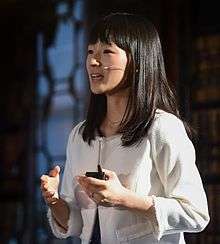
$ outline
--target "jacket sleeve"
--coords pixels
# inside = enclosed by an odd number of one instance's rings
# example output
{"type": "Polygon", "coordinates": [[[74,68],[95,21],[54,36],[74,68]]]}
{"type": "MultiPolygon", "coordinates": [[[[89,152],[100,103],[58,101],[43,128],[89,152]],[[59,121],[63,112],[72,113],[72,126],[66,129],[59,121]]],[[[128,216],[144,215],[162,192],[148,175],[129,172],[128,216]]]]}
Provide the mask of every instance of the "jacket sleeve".
{"type": "Polygon", "coordinates": [[[206,196],[198,170],[195,163],[195,152],[193,144],[188,137],[183,124],[176,116],[167,113],[156,119],[150,138],[152,147],[152,157],[161,182],[164,189],[164,196],[153,196],[155,214],[151,221],[153,228],[155,237],[159,240],[163,235],[181,232],[200,232],[205,228],[209,221],[209,216],[206,196]]]}
{"type": "Polygon", "coordinates": [[[53,233],[57,238],[66,238],[70,236],[78,236],[81,234],[82,226],[82,219],[80,210],[77,206],[76,200],[75,199],[74,190],[76,182],[74,180],[74,173],[72,169],[71,150],[72,145],[73,147],[74,137],[75,136],[77,129],[77,125],[72,131],[70,134],[67,145],[66,156],[66,160],[62,182],[60,192],[60,198],[61,198],[66,201],[68,205],[70,210],[70,214],[68,222],[68,229],[69,230],[65,231],[58,225],[56,221],[53,217],[50,209],[48,209],[48,213],[47,214],[49,222],[50,225],[53,233]]]}

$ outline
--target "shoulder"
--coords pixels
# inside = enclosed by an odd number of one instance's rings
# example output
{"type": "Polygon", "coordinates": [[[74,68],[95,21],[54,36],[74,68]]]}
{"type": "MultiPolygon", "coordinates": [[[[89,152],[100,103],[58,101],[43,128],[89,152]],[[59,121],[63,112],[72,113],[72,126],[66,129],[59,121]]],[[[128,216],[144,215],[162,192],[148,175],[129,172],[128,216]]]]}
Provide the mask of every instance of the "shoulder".
{"type": "Polygon", "coordinates": [[[78,123],[74,126],[69,135],[68,143],[69,143],[73,142],[74,138],[81,136],[82,132],[82,127],[83,129],[84,123],[86,121],[82,121],[78,123]]]}
{"type": "Polygon", "coordinates": [[[176,116],[173,114],[157,109],[154,120],[152,124],[149,132],[149,136],[152,137],[152,136],[158,138],[163,141],[172,141],[175,143],[176,139],[178,142],[178,138],[188,138],[184,125],[181,119],[180,119],[176,116]]]}
{"type": "Polygon", "coordinates": [[[181,162],[185,161],[189,162],[195,162],[195,151],[194,146],[187,134],[183,123],[181,119],[174,115],[160,110],[156,115],[152,124],[151,132],[149,135],[149,140],[151,144],[152,148],[152,153],[156,163],[164,162],[165,158],[169,159],[169,163],[172,167],[178,160],[181,162]]]}

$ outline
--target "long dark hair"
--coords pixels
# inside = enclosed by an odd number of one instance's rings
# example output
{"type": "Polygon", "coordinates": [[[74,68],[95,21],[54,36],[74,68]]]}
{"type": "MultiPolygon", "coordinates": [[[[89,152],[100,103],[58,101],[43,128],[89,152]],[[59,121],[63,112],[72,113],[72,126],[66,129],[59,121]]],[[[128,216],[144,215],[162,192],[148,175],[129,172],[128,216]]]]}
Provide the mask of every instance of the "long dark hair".
{"type": "MultiPolygon", "coordinates": [[[[94,44],[99,41],[109,44],[113,42],[122,49],[125,50],[129,61],[125,70],[126,81],[129,86],[129,97],[127,107],[122,121],[119,128],[118,133],[122,134],[121,140],[123,146],[130,146],[138,143],[146,136],[155,116],[156,109],[160,109],[173,114],[179,118],[180,116],[175,96],[167,81],[164,64],[161,46],[158,33],[153,24],[144,18],[136,15],[125,13],[114,13],[105,17],[96,23],[90,34],[89,44],[94,44]]],[[[86,120],[83,127],[83,139],[89,143],[95,138],[95,134],[99,129],[102,122],[106,114],[106,98],[105,94],[95,94],[91,93],[90,102],[86,120]]]]}

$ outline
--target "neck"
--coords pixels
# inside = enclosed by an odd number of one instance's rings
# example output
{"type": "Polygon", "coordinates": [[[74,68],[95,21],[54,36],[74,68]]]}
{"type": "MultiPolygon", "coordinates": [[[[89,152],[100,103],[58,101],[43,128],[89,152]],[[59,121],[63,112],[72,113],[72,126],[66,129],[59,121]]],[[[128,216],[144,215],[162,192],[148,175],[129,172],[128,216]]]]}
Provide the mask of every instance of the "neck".
{"type": "Polygon", "coordinates": [[[126,92],[127,93],[123,92],[125,93],[110,95],[106,95],[107,97],[107,107],[106,120],[110,123],[118,125],[121,121],[124,115],[126,108],[128,100],[128,93],[126,92]]]}

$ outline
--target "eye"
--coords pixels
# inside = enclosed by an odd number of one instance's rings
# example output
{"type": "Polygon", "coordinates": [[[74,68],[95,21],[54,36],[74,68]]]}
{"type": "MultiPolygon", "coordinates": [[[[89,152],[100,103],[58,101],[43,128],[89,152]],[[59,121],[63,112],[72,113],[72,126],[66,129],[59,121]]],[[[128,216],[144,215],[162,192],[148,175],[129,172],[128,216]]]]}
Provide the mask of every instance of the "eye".
{"type": "Polygon", "coordinates": [[[109,49],[106,49],[102,52],[105,53],[113,53],[115,52],[109,49]]]}
{"type": "Polygon", "coordinates": [[[88,49],[87,54],[93,54],[93,50],[92,49],[88,49]]]}

